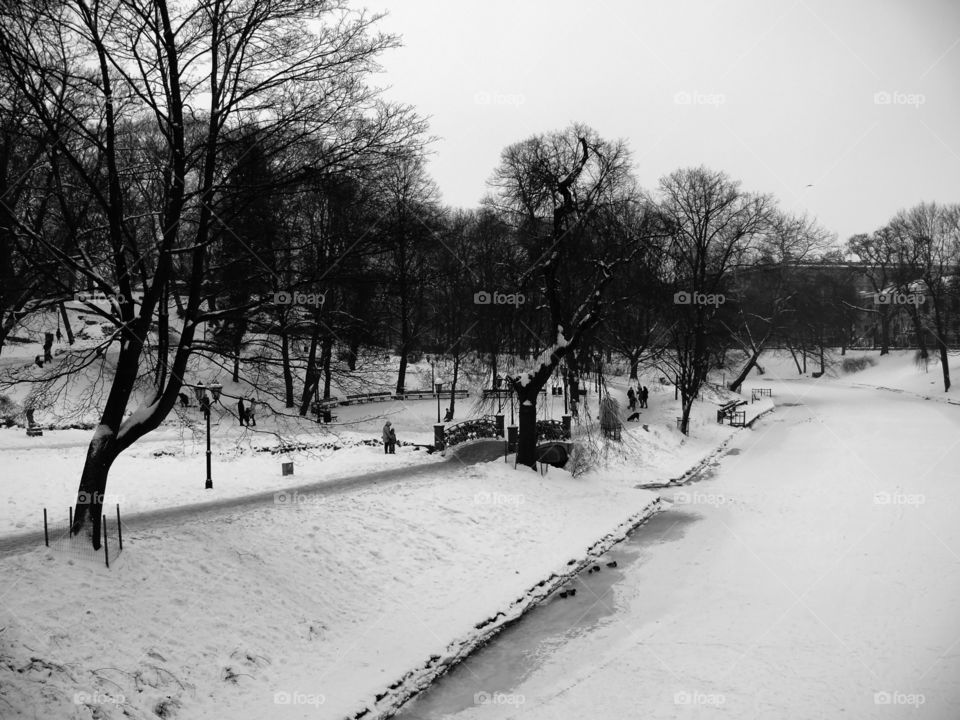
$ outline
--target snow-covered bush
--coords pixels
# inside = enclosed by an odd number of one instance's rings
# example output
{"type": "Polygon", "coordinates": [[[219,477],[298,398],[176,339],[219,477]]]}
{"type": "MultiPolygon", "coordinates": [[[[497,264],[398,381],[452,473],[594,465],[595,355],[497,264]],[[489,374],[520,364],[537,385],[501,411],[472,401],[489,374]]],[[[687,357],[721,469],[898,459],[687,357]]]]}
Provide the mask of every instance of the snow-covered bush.
{"type": "Polygon", "coordinates": [[[0,395],[0,426],[5,427],[10,427],[15,425],[17,416],[21,414],[22,409],[6,395],[0,395]]]}
{"type": "Polygon", "coordinates": [[[844,357],[842,364],[842,370],[846,373],[853,373],[861,371],[876,364],[875,360],[871,357],[867,356],[861,356],[859,357],[844,357]]]}

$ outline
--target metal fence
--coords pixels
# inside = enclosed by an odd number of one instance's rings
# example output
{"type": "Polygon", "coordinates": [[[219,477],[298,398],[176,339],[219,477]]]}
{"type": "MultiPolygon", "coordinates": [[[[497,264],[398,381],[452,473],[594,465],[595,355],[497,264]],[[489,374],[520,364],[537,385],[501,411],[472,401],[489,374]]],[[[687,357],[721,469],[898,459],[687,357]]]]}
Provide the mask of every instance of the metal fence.
{"type": "Polygon", "coordinates": [[[73,522],[73,509],[69,508],[66,521],[52,521],[45,507],[43,511],[45,545],[58,552],[80,561],[103,563],[108,567],[118,559],[123,549],[122,526],[119,505],[117,505],[115,518],[110,518],[106,513],[101,517],[100,540],[100,549],[94,548],[89,534],[85,532],[74,536],[69,532],[73,522]]]}

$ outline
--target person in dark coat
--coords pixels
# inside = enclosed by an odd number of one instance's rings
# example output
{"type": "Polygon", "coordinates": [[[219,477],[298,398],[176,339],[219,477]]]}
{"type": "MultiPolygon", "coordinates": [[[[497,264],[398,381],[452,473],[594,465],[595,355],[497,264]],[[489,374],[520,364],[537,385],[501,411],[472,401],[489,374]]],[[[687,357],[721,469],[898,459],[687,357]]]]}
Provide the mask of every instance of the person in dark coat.
{"type": "Polygon", "coordinates": [[[641,408],[648,408],[648,402],[649,392],[647,387],[643,386],[640,391],[640,404],[641,408]]]}
{"type": "Polygon", "coordinates": [[[630,411],[634,411],[636,409],[636,405],[637,397],[632,386],[628,388],[627,396],[628,400],[628,407],[630,411]]]}
{"type": "Polygon", "coordinates": [[[395,430],[392,426],[389,430],[389,454],[395,454],[396,447],[397,443],[397,439],[395,430]]]}
{"type": "Polygon", "coordinates": [[[446,410],[443,420],[443,422],[450,422],[453,418],[453,414],[452,409],[448,407],[446,410]]]}
{"type": "Polygon", "coordinates": [[[384,451],[386,455],[390,453],[391,436],[392,432],[391,421],[387,420],[383,427],[382,434],[382,438],[384,445],[384,451]]]}
{"type": "Polygon", "coordinates": [[[247,426],[247,412],[242,398],[240,398],[237,405],[238,411],[238,416],[239,422],[241,426],[247,426]]]}
{"type": "Polygon", "coordinates": [[[256,410],[256,401],[252,398],[248,398],[246,410],[246,418],[248,426],[256,426],[255,414],[256,410]]]}

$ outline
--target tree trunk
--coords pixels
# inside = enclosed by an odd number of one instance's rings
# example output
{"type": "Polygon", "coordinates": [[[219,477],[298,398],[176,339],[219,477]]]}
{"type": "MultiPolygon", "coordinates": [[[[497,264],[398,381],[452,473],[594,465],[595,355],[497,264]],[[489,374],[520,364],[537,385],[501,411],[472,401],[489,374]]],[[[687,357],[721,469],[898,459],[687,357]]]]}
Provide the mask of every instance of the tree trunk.
{"type": "Polygon", "coordinates": [[[347,362],[348,368],[351,372],[355,371],[360,347],[359,339],[353,337],[350,342],[348,350],[347,362]]]}
{"type": "Polygon", "coordinates": [[[890,331],[891,317],[887,305],[880,305],[880,327],[881,341],[880,356],[888,354],[890,349],[890,331]]]}
{"type": "Polygon", "coordinates": [[[519,425],[518,432],[518,441],[517,464],[536,468],[536,454],[537,434],[536,430],[537,412],[536,404],[540,388],[531,389],[533,385],[526,385],[517,395],[519,405],[518,414],[519,425]]]}
{"type": "Polygon", "coordinates": [[[323,400],[330,400],[331,380],[331,365],[333,345],[333,337],[324,337],[322,342],[321,365],[324,378],[323,400]]]}
{"type": "Polygon", "coordinates": [[[294,393],[293,376],[291,368],[289,340],[288,331],[285,323],[280,326],[281,349],[282,371],[284,381],[285,399],[285,408],[294,408],[294,393]]]}
{"type": "Polygon", "coordinates": [[[69,345],[74,344],[74,335],[71,327],[65,305],[62,301],[59,305],[60,311],[64,326],[65,333],[66,333],[69,345]]]}
{"type": "Polygon", "coordinates": [[[917,305],[911,305],[911,317],[913,324],[921,359],[926,359],[929,354],[926,346],[924,333],[917,305]]]}
{"type": "Polygon", "coordinates": [[[313,333],[312,331],[310,346],[308,354],[304,383],[299,411],[301,417],[306,415],[309,409],[311,399],[319,383],[320,374],[317,365],[317,358],[316,354],[320,329],[320,325],[316,324],[313,333]]]}
{"type": "Polygon", "coordinates": [[[680,429],[682,434],[687,435],[689,434],[689,427],[690,415],[692,408],[694,396],[683,393],[681,406],[682,406],[681,426],[680,429]]]}
{"type": "Polygon", "coordinates": [[[752,369],[757,365],[757,361],[764,349],[762,348],[755,348],[751,354],[747,363],[734,380],[728,385],[729,389],[735,392],[740,392],[740,388],[752,369]]]}
{"type": "Polygon", "coordinates": [[[950,388],[950,381],[949,360],[948,347],[946,341],[946,329],[939,303],[935,301],[934,308],[934,321],[937,329],[936,340],[936,346],[939,352],[940,362],[942,371],[944,387],[944,391],[948,392],[950,388]]]}
{"type": "Polygon", "coordinates": [[[802,375],[804,373],[801,369],[800,363],[798,359],[795,351],[792,345],[792,343],[788,342],[788,348],[790,351],[798,371],[798,374],[802,375]]]}
{"type": "Polygon", "coordinates": [[[633,381],[638,381],[638,375],[639,355],[632,355],[629,357],[630,369],[629,379],[633,381]]]}
{"type": "Polygon", "coordinates": [[[102,514],[102,504],[110,468],[116,456],[112,449],[115,433],[106,432],[106,426],[100,425],[94,440],[90,444],[82,473],[71,529],[71,535],[76,535],[86,527],[94,549],[99,549],[101,545],[102,530],[101,526],[102,514]]]}
{"type": "Polygon", "coordinates": [[[396,388],[396,394],[400,395],[404,392],[405,386],[405,377],[407,365],[407,351],[405,347],[401,347],[400,360],[396,388]]]}
{"type": "Polygon", "coordinates": [[[455,411],[455,402],[456,396],[455,396],[457,385],[460,360],[460,356],[458,352],[454,352],[453,359],[453,374],[451,388],[450,406],[449,407],[451,420],[453,419],[455,411]]]}

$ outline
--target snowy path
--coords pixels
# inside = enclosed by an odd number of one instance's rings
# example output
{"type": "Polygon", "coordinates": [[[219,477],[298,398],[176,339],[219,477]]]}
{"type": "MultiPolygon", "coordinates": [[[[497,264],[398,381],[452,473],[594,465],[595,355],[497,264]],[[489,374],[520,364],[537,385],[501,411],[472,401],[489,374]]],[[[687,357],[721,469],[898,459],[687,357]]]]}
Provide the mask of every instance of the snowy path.
{"type": "Polygon", "coordinates": [[[960,697],[960,527],[955,519],[960,501],[960,414],[953,408],[907,396],[807,382],[773,383],[778,409],[752,432],[739,435],[712,477],[673,492],[674,507],[640,530],[628,550],[638,557],[621,559],[617,580],[608,586],[584,574],[576,600],[553,599],[543,610],[505,632],[493,645],[457,669],[404,717],[430,718],[670,718],[705,717],[802,719],[825,718],[920,718],[956,720],[960,697]]]}
{"type": "MultiPolygon", "coordinates": [[[[498,440],[476,442],[450,451],[445,462],[434,462],[366,473],[273,489],[239,497],[230,497],[208,502],[174,506],[123,516],[124,532],[153,529],[172,522],[181,522],[201,515],[229,513],[239,509],[278,502],[295,502],[302,496],[319,497],[337,494],[364,487],[434,476],[441,477],[450,473],[452,463],[458,467],[494,459],[503,455],[503,442],[498,440]],[[285,497],[278,500],[278,494],[285,497]]],[[[0,556],[31,550],[43,543],[44,535],[42,530],[0,536],[0,556]]]]}

